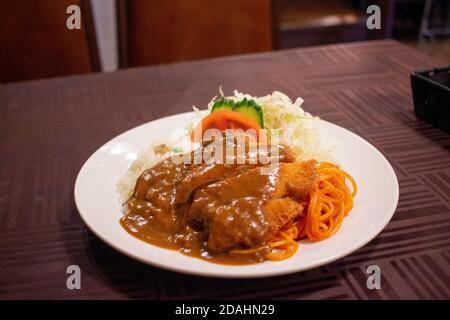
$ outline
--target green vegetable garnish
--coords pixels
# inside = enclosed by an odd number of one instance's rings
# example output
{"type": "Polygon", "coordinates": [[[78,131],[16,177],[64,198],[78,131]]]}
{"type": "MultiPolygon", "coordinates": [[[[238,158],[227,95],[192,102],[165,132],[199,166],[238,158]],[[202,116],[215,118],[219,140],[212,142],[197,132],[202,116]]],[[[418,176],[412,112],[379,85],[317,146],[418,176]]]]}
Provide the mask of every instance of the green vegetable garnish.
{"type": "Polygon", "coordinates": [[[241,101],[236,103],[233,109],[232,110],[236,112],[240,113],[257,122],[261,127],[262,128],[264,128],[263,113],[261,108],[254,100],[245,98],[241,101]]]}
{"type": "Polygon", "coordinates": [[[221,110],[233,110],[235,104],[233,100],[226,99],[225,97],[222,97],[215,101],[215,102],[213,105],[211,112],[215,112],[221,110]]]}

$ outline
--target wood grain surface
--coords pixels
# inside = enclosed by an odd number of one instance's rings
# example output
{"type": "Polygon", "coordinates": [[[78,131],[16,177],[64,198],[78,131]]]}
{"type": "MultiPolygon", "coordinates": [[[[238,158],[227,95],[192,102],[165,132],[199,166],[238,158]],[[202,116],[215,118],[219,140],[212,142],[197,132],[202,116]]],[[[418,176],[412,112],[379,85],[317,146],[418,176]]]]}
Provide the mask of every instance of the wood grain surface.
{"type": "Polygon", "coordinates": [[[340,45],[326,46],[127,70],[114,73],[86,75],[0,86],[0,298],[61,298],[65,299],[102,298],[182,299],[205,298],[369,299],[450,299],[450,136],[415,117],[413,110],[409,76],[411,71],[439,66],[439,62],[393,41],[372,41],[340,45]],[[400,185],[400,202],[393,219],[378,237],[355,253],[334,263],[305,272],[280,277],[248,280],[226,280],[195,277],[165,271],[142,264],[115,251],[94,236],[82,222],[74,204],[73,189],[76,176],[83,163],[96,149],[116,135],[135,126],[157,118],[190,110],[192,105],[203,106],[216,94],[221,84],[226,94],[236,88],[259,96],[279,89],[292,97],[303,96],[306,110],[359,134],[380,149],[392,164],[398,176],[400,185]],[[380,266],[382,273],[381,290],[368,290],[366,286],[366,267],[373,264],[380,266]],[[66,267],[72,264],[80,265],[82,290],[66,289],[66,267]]]}

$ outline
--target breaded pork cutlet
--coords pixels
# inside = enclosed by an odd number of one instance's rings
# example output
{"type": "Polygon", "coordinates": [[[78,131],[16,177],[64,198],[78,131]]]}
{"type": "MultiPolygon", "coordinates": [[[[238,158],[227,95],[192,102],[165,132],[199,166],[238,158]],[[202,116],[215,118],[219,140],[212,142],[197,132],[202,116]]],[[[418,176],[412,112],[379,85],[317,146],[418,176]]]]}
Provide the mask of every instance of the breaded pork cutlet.
{"type": "Polygon", "coordinates": [[[285,145],[267,146],[260,148],[256,145],[254,150],[256,152],[251,152],[247,148],[242,156],[245,161],[246,162],[241,164],[237,161],[237,157],[230,158],[225,164],[217,163],[210,163],[194,164],[189,167],[176,187],[176,193],[175,202],[177,205],[181,205],[189,201],[194,191],[199,188],[223,179],[240,174],[241,172],[267,164],[261,161],[261,155],[264,153],[271,157],[275,157],[269,153],[272,147],[278,148],[277,153],[277,158],[272,160],[276,160],[275,163],[282,162],[290,163],[295,161],[295,154],[293,150],[285,145]]]}
{"type": "Polygon", "coordinates": [[[307,162],[285,163],[249,169],[237,175],[210,184],[195,191],[191,207],[187,213],[186,221],[192,225],[201,226],[206,237],[207,249],[215,254],[236,248],[247,248],[257,246],[270,240],[280,229],[303,213],[303,207],[301,203],[305,201],[309,193],[313,189],[316,177],[316,162],[312,160],[307,162]]]}

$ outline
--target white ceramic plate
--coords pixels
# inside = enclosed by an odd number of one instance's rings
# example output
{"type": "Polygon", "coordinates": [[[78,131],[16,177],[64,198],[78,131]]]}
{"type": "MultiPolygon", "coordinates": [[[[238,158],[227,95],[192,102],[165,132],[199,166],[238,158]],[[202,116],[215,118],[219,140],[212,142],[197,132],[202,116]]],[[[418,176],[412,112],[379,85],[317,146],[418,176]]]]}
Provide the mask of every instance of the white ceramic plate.
{"type": "Polygon", "coordinates": [[[331,238],[315,243],[302,242],[296,254],[287,260],[273,262],[269,261],[254,265],[236,266],[221,265],[186,256],[178,252],[157,247],[137,239],[126,232],[119,223],[122,213],[115,184],[131,163],[138,152],[149,146],[153,138],[169,137],[175,128],[182,128],[195,116],[190,112],[164,118],[150,122],[130,130],[116,137],[97,150],[86,162],[79,173],[75,185],[75,201],[81,217],[90,229],[101,239],[120,252],[145,263],[158,267],[179,272],[197,275],[230,278],[242,278],[263,277],[287,274],[302,271],[326,264],[348,255],[366,244],[380,233],[390,220],[397,206],[399,192],[397,178],[391,166],[381,153],[365,140],[343,128],[325,121],[320,121],[320,130],[324,138],[332,142],[337,151],[336,157],[344,169],[354,177],[358,185],[358,192],[353,209],[345,219],[340,230],[331,238]]]}

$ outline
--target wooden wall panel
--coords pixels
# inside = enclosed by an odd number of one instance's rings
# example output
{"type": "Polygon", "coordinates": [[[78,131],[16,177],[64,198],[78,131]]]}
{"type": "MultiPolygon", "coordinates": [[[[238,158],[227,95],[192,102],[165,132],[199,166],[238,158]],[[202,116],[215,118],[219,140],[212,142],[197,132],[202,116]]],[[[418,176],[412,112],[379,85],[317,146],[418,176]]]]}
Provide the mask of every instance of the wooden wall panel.
{"type": "Polygon", "coordinates": [[[272,50],[272,25],[271,0],[223,0],[219,1],[205,0],[174,0],[168,1],[146,0],[118,0],[121,66],[121,67],[164,63],[262,51],[272,50]]]}
{"type": "Polygon", "coordinates": [[[0,0],[0,41],[2,49],[0,53],[0,82],[9,82],[92,72],[100,69],[89,1],[79,0],[36,0],[32,1],[16,0],[0,0]],[[69,30],[66,26],[66,20],[69,15],[66,12],[68,6],[73,4],[81,6],[82,21],[81,30],[69,30]]]}

